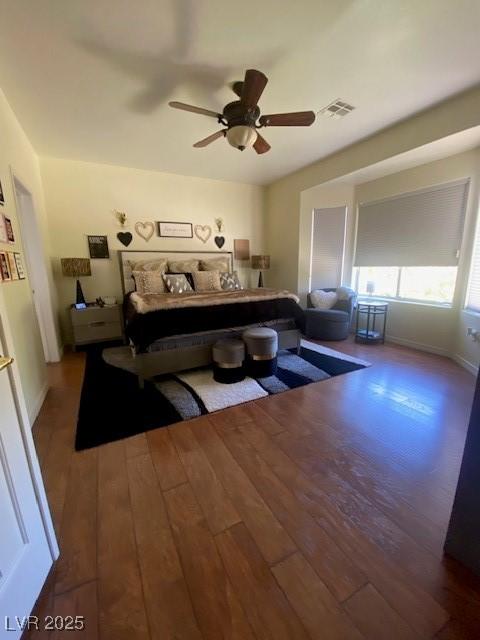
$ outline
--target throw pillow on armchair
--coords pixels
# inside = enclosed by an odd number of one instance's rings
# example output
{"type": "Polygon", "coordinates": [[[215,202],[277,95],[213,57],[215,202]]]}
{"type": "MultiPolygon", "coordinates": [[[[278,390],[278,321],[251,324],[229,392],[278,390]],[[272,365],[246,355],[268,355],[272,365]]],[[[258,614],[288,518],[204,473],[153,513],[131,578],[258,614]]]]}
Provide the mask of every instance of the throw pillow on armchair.
{"type": "Polygon", "coordinates": [[[330,309],[337,303],[338,297],[336,292],[329,292],[321,290],[315,290],[311,292],[310,297],[311,302],[314,308],[323,309],[330,309]]]}

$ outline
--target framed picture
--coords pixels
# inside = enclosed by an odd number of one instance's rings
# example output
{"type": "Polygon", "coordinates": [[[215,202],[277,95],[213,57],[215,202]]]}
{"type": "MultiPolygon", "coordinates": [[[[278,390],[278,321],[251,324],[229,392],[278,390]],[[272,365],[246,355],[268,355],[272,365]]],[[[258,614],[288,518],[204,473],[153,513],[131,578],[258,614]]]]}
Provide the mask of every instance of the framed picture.
{"type": "Polygon", "coordinates": [[[193,230],[192,223],[161,221],[156,222],[157,228],[157,232],[158,236],[162,237],[179,238],[193,238],[193,230]]]}
{"type": "Polygon", "coordinates": [[[22,260],[21,255],[20,253],[15,252],[14,255],[15,262],[18,275],[18,279],[22,280],[26,278],[22,260]]]}
{"type": "Polygon", "coordinates": [[[3,281],[10,281],[11,277],[9,267],[8,260],[6,252],[0,252],[0,271],[1,277],[3,281]]]}
{"type": "Polygon", "coordinates": [[[108,239],[106,235],[88,235],[89,254],[91,259],[108,259],[110,258],[109,254],[108,239]]]}
{"type": "Polygon", "coordinates": [[[5,201],[4,198],[3,188],[0,180],[0,205],[2,205],[3,206],[5,201]]]}
{"type": "Polygon", "coordinates": [[[15,259],[14,254],[13,252],[6,252],[7,256],[8,264],[10,272],[11,280],[18,280],[19,278],[15,259]]]}
{"type": "Polygon", "coordinates": [[[3,217],[7,236],[7,240],[10,244],[15,242],[15,238],[13,230],[13,227],[10,218],[9,218],[4,215],[3,217]]]}
{"type": "Polygon", "coordinates": [[[4,242],[4,243],[8,242],[7,230],[6,228],[4,215],[0,214],[0,242],[4,242]]]}

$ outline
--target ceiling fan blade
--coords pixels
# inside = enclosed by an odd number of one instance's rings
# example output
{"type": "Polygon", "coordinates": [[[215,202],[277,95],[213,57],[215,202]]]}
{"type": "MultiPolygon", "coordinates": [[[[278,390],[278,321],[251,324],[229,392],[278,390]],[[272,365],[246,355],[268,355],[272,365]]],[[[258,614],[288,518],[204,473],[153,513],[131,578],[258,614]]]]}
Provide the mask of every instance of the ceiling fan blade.
{"type": "Polygon", "coordinates": [[[241,102],[244,106],[252,108],[256,106],[269,79],[260,71],[254,69],[250,69],[246,71],[242,89],[241,102]]]}
{"type": "Polygon", "coordinates": [[[205,147],[219,138],[226,135],[226,129],[221,129],[223,130],[218,131],[203,139],[197,142],[193,145],[196,148],[201,148],[205,147]]]}
{"type": "Polygon", "coordinates": [[[259,123],[264,126],[310,126],[315,120],[315,113],[312,111],[306,111],[302,112],[296,112],[277,114],[271,114],[260,116],[259,123]]]}
{"type": "Polygon", "coordinates": [[[262,154],[270,150],[271,148],[270,144],[257,132],[257,138],[253,146],[257,154],[262,154]]]}
{"type": "Polygon", "coordinates": [[[171,101],[173,102],[169,102],[169,106],[174,108],[191,112],[212,117],[218,119],[222,117],[222,115],[210,110],[176,101],[171,101]]]}

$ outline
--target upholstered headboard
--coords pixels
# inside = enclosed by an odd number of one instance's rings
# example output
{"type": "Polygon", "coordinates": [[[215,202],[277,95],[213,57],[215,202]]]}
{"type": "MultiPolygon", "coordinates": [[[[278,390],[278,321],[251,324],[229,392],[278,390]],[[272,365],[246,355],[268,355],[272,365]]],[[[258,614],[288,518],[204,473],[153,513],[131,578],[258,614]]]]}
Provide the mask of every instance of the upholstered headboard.
{"type": "Polygon", "coordinates": [[[205,260],[222,257],[227,257],[229,261],[231,271],[233,271],[233,257],[232,252],[210,251],[147,251],[123,250],[118,252],[119,256],[122,285],[123,294],[136,290],[132,274],[130,263],[136,261],[160,258],[164,258],[168,260],[185,260],[192,259],[205,260]]]}

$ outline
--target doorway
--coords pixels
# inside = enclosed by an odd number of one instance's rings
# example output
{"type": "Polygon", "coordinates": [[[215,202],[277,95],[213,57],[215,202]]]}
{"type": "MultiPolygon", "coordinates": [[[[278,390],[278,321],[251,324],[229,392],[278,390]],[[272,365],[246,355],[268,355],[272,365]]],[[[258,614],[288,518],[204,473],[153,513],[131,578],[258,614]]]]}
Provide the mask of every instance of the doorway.
{"type": "Polygon", "coordinates": [[[17,216],[21,234],[26,266],[30,284],[33,304],[38,323],[45,358],[45,362],[58,362],[61,357],[55,325],[50,287],[46,266],[46,259],[36,213],[34,200],[31,193],[12,171],[12,177],[16,202],[17,216]]]}

